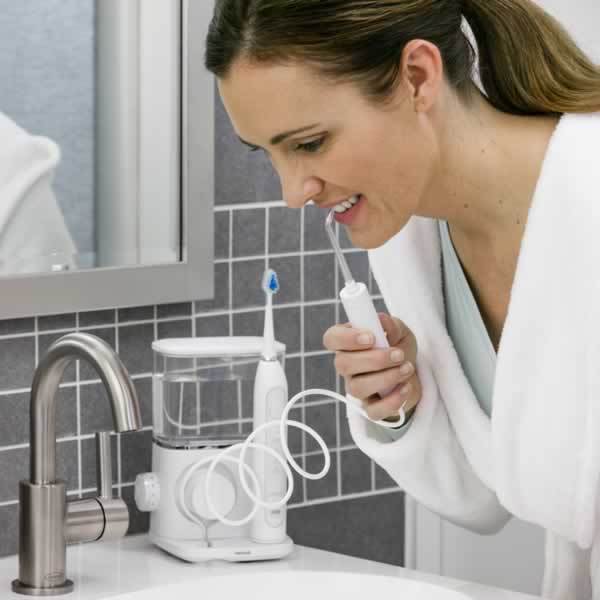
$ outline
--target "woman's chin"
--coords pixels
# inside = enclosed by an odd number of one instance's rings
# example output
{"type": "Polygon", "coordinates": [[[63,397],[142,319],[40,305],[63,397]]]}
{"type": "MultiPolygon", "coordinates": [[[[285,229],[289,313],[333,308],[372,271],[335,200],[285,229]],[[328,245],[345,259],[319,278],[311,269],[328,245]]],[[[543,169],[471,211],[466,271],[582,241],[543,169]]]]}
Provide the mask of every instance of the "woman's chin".
{"type": "Polygon", "coordinates": [[[389,237],[382,236],[376,231],[352,231],[347,228],[347,233],[353,246],[360,249],[367,250],[378,248],[387,242],[391,238],[389,237]]]}

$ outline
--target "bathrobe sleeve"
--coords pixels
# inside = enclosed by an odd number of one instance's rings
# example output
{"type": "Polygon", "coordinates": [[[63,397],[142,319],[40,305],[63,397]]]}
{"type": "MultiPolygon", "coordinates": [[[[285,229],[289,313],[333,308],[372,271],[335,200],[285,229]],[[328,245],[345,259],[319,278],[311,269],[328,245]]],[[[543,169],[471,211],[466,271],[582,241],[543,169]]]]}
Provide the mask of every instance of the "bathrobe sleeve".
{"type": "Polygon", "coordinates": [[[388,473],[405,492],[429,509],[455,524],[480,534],[494,534],[503,528],[512,516],[500,504],[495,494],[477,476],[468,461],[455,435],[431,368],[424,356],[419,354],[416,363],[417,372],[423,388],[423,395],[408,427],[402,431],[401,438],[393,441],[393,434],[348,408],[347,413],[351,433],[357,446],[388,473]]]}

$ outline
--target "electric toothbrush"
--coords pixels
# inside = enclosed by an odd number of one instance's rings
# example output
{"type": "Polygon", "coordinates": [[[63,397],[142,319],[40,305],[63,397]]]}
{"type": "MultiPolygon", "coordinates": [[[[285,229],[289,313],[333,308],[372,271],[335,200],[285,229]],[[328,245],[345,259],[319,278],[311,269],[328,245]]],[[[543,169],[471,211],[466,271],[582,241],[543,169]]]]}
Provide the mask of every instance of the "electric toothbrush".
{"type": "MultiPolygon", "coordinates": [[[[345,286],[340,292],[340,298],[352,327],[369,330],[374,335],[376,348],[384,349],[389,347],[386,335],[367,287],[364,283],[355,281],[340,247],[333,225],[334,219],[334,211],[331,211],[326,220],[325,227],[345,281],[345,286]]],[[[391,393],[396,386],[379,391],[379,396],[383,398],[391,393]]],[[[402,425],[405,421],[404,404],[400,411],[401,420],[393,425],[397,426],[402,425]]],[[[348,395],[357,407],[363,407],[360,400],[348,395]]]]}
{"type": "MultiPolygon", "coordinates": [[[[266,299],[262,356],[257,369],[254,387],[254,415],[253,426],[255,430],[264,423],[280,419],[288,399],[288,389],[286,376],[283,368],[276,355],[273,319],[272,298],[279,290],[279,283],[276,272],[268,269],[263,276],[262,286],[266,299]]],[[[264,452],[254,451],[253,469],[258,479],[263,499],[268,502],[278,500],[285,494],[287,487],[287,476],[275,459],[264,452]]],[[[259,543],[282,543],[286,538],[286,505],[274,509],[260,508],[252,520],[250,534],[253,541],[259,543]]],[[[282,454],[281,443],[278,430],[273,429],[257,436],[256,442],[263,444],[282,454]]]]}

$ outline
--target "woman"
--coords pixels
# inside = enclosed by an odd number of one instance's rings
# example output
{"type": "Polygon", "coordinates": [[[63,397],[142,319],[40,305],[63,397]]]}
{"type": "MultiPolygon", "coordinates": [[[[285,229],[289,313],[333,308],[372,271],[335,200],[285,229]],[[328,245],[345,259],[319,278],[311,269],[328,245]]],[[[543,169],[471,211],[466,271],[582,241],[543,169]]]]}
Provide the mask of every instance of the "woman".
{"type": "Polygon", "coordinates": [[[207,40],[206,67],[218,77],[220,94],[236,131],[243,143],[267,153],[279,175],[287,204],[298,209],[311,200],[322,209],[335,209],[355,245],[372,250],[369,259],[391,316],[381,315],[392,348],[376,351],[370,333],[339,324],[325,332],[324,345],[337,353],[336,368],[345,378],[347,391],[366,402],[371,419],[395,419],[401,404],[410,410],[409,424],[392,432],[350,412],[350,429],[358,446],[389,473],[407,493],[448,520],[480,533],[497,533],[513,514],[547,529],[544,595],[550,598],[588,600],[597,564],[596,531],[600,443],[593,426],[600,384],[592,360],[600,355],[594,340],[600,328],[594,266],[600,255],[594,242],[599,223],[600,184],[597,159],[600,152],[600,73],[556,21],[529,0],[218,0],[207,40]],[[478,44],[482,94],[473,81],[475,52],[461,26],[464,16],[478,44]],[[395,390],[382,400],[376,391],[396,385],[395,390]]]}
{"type": "Polygon", "coordinates": [[[72,269],[77,267],[75,258],[77,251],[51,187],[55,170],[60,160],[60,151],[56,144],[45,138],[30,135],[5,115],[0,112],[0,275],[8,277],[23,274],[72,269]]]}

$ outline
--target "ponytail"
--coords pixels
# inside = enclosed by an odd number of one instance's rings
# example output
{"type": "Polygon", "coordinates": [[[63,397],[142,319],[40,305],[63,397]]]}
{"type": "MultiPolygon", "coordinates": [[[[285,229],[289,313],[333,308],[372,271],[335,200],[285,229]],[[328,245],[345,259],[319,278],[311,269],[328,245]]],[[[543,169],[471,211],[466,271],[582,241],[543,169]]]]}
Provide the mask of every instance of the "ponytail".
{"type": "Polygon", "coordinates": [[[559,114],[571,112],[591,112],[600,111],[600,67],[591,61],[556,20],[531,0],[462,0],[462,12],[472,30],[478,44],[480,77],[487,96],[492,105],[503,112],[526,115],[535,114],[559,114]]]}

